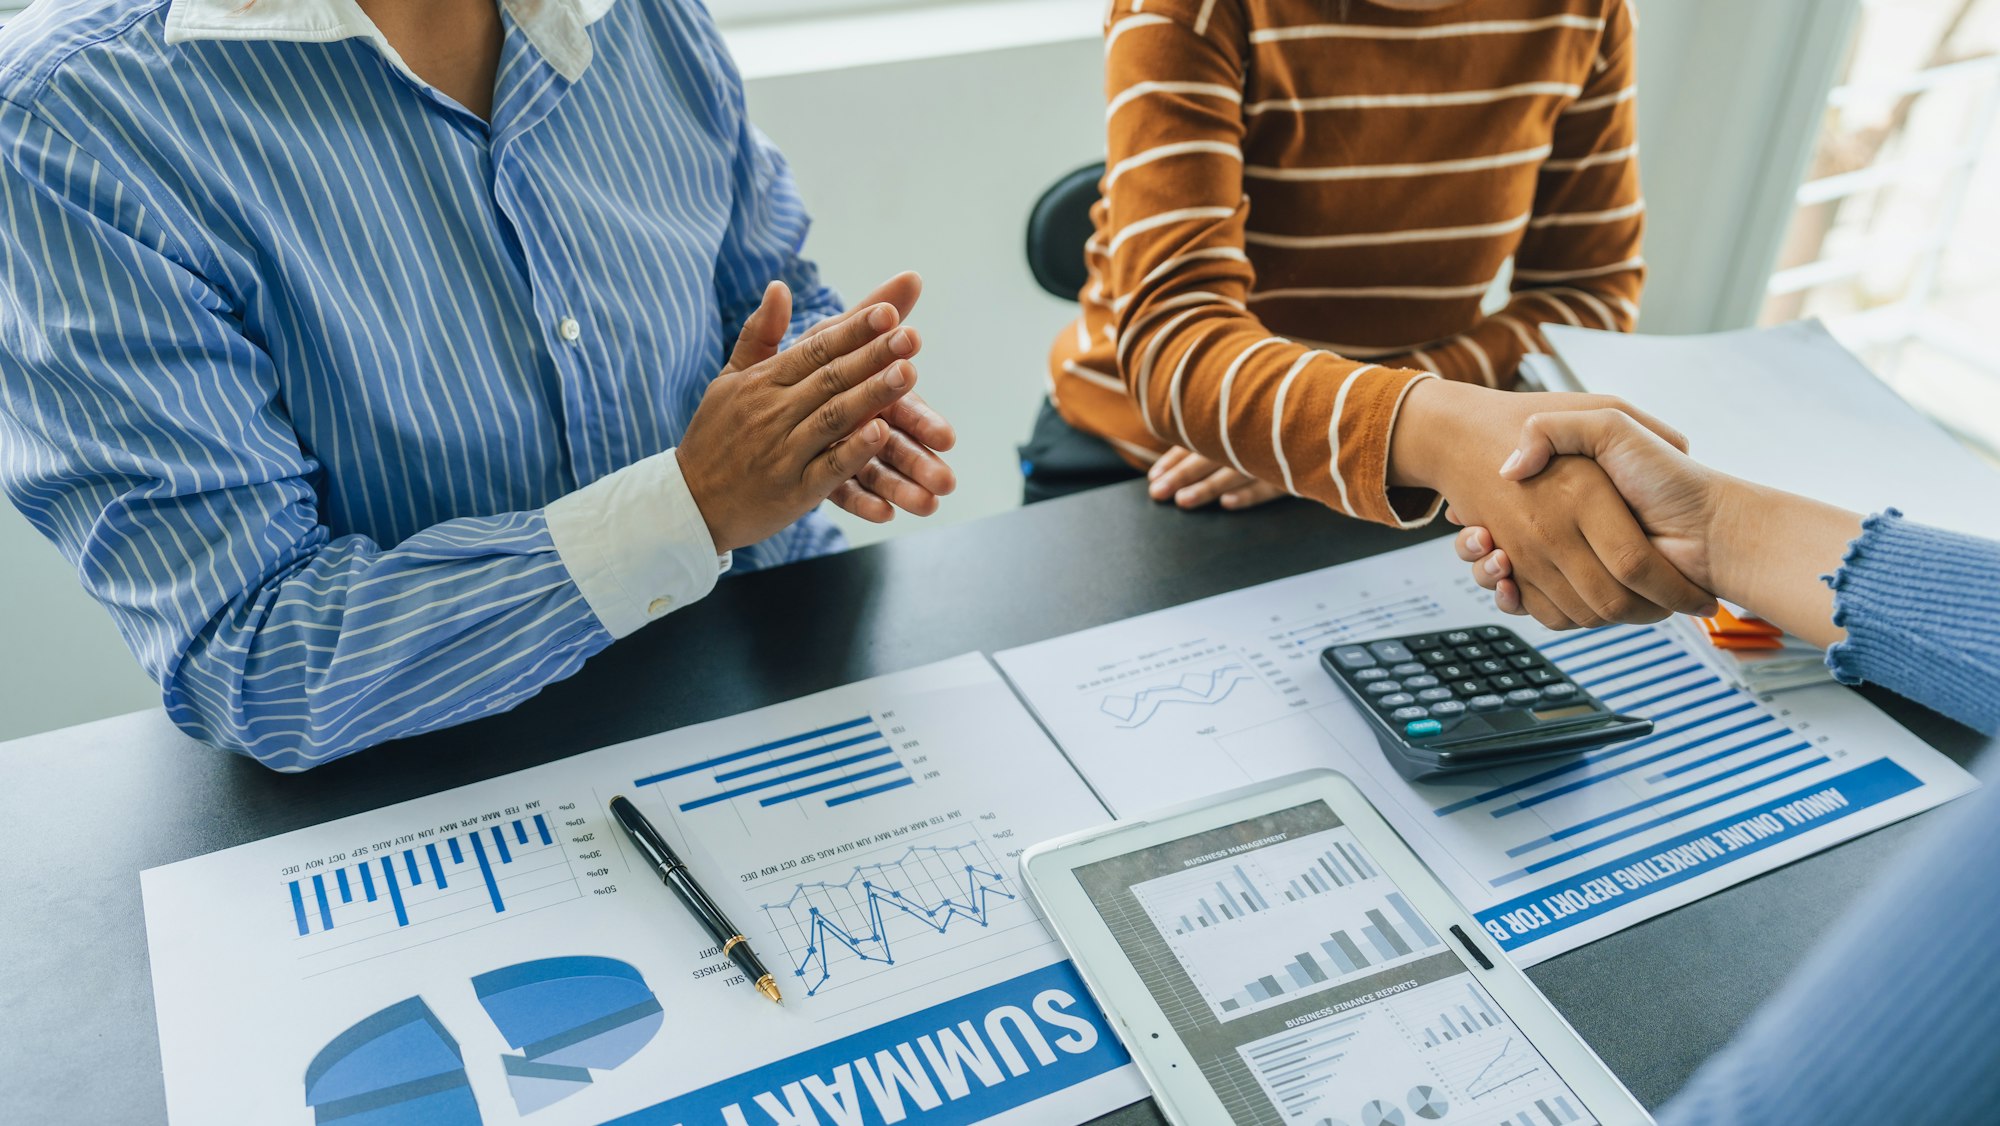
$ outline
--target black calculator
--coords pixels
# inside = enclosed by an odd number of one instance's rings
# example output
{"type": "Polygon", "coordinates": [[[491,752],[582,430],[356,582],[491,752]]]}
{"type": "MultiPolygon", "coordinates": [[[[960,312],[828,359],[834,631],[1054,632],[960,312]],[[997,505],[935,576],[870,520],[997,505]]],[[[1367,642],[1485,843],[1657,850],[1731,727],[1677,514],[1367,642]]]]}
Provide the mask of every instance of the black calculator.
{"type": "Polygon", "coordinates": [[[1653,721],[1614,713],[1506,627],[1485,625],[1335,646],[1322,651],[1321,662],[1332,677],[1350,693],[1370,721],[1388,759],[1404,777],[1412,780],[1575,753],[1650,734],[1653,721]]]}

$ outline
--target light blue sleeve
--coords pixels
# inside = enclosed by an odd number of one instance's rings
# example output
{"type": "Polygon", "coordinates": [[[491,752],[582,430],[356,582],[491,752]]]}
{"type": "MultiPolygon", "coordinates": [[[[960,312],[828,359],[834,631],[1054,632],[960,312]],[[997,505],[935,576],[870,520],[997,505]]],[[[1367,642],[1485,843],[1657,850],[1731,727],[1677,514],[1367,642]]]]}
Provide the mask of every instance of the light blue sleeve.
{"type": "Polygon", "coordinates": [[[1984,787],[1932,817],[1922,836],[1844,918],[1779,992],[1764,1004],[1736,1040],[1706,1063],[1659,1115],[1661,1126],[1824,1126],[1834,1123],[1919,1122],[1966,1124],[2000,1121],[2000,965],[1991,944],[2000,919],[2000,885],[1990,866],[2000,854],[2000,791],[1993,783],[1996,763],[1986,763],[1984,787]]]}
{"type": "Polygon", "coordinates": [[[174,202],[123,182],[30,109],[0,101],[0,387],[0,486],[32,523],[58,547],[159,685],[169,717],[194,737],[249,754],[278,770],[300,770],[376,743],[505,709],[573,670],[610,640],[557,554],[540,510],[453,520],[389,546],[355,534],[334,538],[319,521],[311,478],[319,469],[286,421],[270,357],[238,329],[228,298],[205,282],[201,236],[170,220],[174,202]]]}
{"type": "Polygon", "coordinates": [[[1828,651],[1828,665],[1842,682],[1874,682],[1981,731],[2000,734],[2000,543],[1909,522],[1893,509],[1865,520],[1863,534],[1851,544],[1839,570],[1827,580],[1835,592],[1834,620],[1848,635],[1828,651]]]}

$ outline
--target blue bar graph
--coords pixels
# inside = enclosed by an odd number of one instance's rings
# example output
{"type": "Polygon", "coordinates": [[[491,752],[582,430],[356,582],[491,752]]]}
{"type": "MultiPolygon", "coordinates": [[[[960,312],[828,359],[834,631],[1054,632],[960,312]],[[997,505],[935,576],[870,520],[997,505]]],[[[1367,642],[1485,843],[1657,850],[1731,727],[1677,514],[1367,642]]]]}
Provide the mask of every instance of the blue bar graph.
{"type": "Polygon", "coordinates": [[[835,807],[914,784],[914,780],[908,777],[903,777],[893,781],[852,793],[827,800],[826,806],[835,807]]]}
{"type": "Polygon", "coordinates": [[[494,910],[497,914],[505,911],[505,906],[485,850],[479,835],[474,833],[469,838],[494,910]]]}
{"type": "Polygon", "coordinates": [[[545,814],[536,814],[473,828],[469,823],[456,834],[386,851],[288,882],[291,921],[301,938],[372,921],[376,933],[392,921],[396,929],[463,913],[467,905],[453,896],[469,895],[479,903],[479,886],[484,886],[484,901],[496,914],[509,910],[508,894],[502,886],[510,865],[523,872],[544,872],[552,867],[563,873],[551,884],[545,876],[528,882],[534,892],[569,884],[569,863],[545,814]],[[532,859],[547,851],[553,861],[532,859]],[[471,883],[475,866],[481,882],[471,883]],[[434,909],[429,906],[435,900],[448,901],[434,909]]]}
{"type": "MultiPolygon", "coordinates": [[[[872,717],[865,716],[706,758],[698,762],[634,779],[637,786],[675,783],[668,798],[680,812],[691,812],[745,798],[762,810],[811,799],[830,809],[916,784],[906,764],[872,717]]],[[[537,829],[548,832],[538,821],[537,829]]]]}
{"type": "Polygon", "coordinates": [[[391,899],[398,925],[403,927],[409,924],[406,910],[396,878],[393,862],[389,857],[383,857],[381,863],[385,882],[391,899]]]}
{"type": "Polygon", "coordinates": [[[1524,829],[1503,850],[1525,864],[1486,881],[1495,888],[1591,855],[1704,810],[1747,798],[1775,783],[1829,764],[1810,743],[1753,697],[1726,684],[1672,636],[1652,627],[1611,626],[1559,638],[1539,646],[1544,655],[1582,686],[1619,711],[1651,719],[1656,727],[1648,736],[1592,751],[1551,766],[1510,775],[1505,782],[1436,808],[1434,816],[1506,819],[1524,829]]]}
{"type": "Polygon", "coordinates": [[[319,914],[323,929],[331,929],[333,925],[328,897],[322,874],[315,874],[312,881],[319,914]]]}
{"type": "Polygon", "coordinates": [[[775,806],[781,802],[793,802],[814,794],[823,794],[828,790],[835,790],[851,782],[859,782],[864,778],[879,778],[884,774],[893,774],[902,768],[901,762],[891,762],[886,766],[877,766],[872,770],[861,770],[844,778],[835,778],[830,782],[817,782],[786,794],[777,794],[758,800],[759,806],[775,806]]]}
{"type": "Polygon", "coordinates": [[[700,772],[757,755],[806,742],[875,723],[871,716],[844,722],[709,759],[704,761],[637,779],[634,784],[642,787],[700,772]]]}

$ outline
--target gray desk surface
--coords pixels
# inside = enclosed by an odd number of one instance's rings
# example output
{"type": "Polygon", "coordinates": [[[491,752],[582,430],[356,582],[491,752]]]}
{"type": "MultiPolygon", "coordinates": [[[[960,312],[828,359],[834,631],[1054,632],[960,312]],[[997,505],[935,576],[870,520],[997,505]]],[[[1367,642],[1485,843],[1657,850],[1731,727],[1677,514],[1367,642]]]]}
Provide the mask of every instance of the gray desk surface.
{"type": "MultiPolygon", "coordinates": [[[[607,744],[698,722],[975,649],[988,652],[1407,544],[1410,534],[1351,522],[1295,501],[1241,514],[1175,512],[1148,503],[1135,483],[721,584],[712,597],[625,641],[508,715],[365,752],[300,776],[283,776],[181,737],[159,714],[142,713],[0,745],[0,795],[7,797],[0,857],[0,1118],[33,1123],[132,1123],[164,1121],[164,1099],[137,872],[143,869],[521,769],[607,744]]],[[[1815,938],[1919,826],[1904,822],[1701,901],[1539,966],[1530,974],[1647,1105],[1663,1102],[1781,980],[1815,938]]],[[[1968,762],[1987,741],[1886,693],[1873,699],[1952,758],[1968,762]]],[[[1161,1121],[1147,1103],[1106,1118],[1121,1125],[1161,1121]]]]}

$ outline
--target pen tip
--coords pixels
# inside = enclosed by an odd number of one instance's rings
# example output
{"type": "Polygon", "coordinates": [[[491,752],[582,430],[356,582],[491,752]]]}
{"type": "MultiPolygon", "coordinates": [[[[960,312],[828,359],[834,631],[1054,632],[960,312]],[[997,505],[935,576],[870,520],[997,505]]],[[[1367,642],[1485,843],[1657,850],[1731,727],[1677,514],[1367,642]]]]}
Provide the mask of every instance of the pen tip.
{"type": "Polygon", "coordinates": [[[756,987],[758,991],[776,1003],[782,1003],[782,999],[779,991],[772,976],[767,974],[756,982],[756,987]]]}

